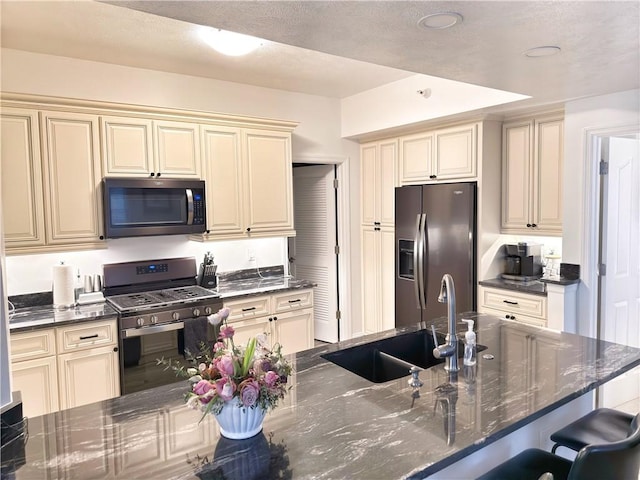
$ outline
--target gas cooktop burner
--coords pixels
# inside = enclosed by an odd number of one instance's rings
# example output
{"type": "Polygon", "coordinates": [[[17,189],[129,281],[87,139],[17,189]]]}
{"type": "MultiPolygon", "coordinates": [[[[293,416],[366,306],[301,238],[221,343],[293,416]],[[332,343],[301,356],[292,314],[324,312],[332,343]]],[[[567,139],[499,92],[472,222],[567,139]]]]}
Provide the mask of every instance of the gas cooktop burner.
{"type": "Polygon", "coordinates": [[[107,300],[118,310],[122,313],[151,309],[205,300],[209,299],[218,298],[218,295],[200,286],[195,285],[137,293],[116,295],[107,297],[107,300]]]}

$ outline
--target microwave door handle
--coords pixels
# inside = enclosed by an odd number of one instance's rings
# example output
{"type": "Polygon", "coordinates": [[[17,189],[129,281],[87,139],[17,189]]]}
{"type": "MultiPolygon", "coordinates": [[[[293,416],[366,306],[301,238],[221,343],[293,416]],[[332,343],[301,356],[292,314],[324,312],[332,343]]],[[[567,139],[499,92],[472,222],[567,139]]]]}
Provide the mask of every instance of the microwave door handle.
{"type": "Polygon", "coordinates": [[[193,224],[194,214],[194,209],[193,194],[191,189],[186,189],[187,205],[187,225],[191,225],[193,224]]]}

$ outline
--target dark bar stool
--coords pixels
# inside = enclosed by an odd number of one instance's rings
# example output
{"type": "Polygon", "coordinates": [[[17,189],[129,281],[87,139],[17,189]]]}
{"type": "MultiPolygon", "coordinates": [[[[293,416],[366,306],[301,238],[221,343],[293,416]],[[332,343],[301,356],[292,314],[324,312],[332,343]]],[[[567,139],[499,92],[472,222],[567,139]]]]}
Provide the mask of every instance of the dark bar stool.
{"type": "Polygon", "coordinates": [[[627,438],[631,431],[631,424],[633,420],[633,415],[607,408],[598,408],[555,432],[549,438],[555,443],[551,451],[553,454],[559,446],[564,446],[577,452],[587,445],[609,442],[613,442],[627,438]]]}
{"type": "Polygon", "coordinates": [[[543,450],[535,449],[526,450],[481,476],[476,480],[538,480],[544,473],[551,473],[554,480],[626,480],[637,479],[640,469],[640,414],[633,419],[631,426],[631,434],[622,440],[588,445],[580,450],[573,462],[543,450]]]}

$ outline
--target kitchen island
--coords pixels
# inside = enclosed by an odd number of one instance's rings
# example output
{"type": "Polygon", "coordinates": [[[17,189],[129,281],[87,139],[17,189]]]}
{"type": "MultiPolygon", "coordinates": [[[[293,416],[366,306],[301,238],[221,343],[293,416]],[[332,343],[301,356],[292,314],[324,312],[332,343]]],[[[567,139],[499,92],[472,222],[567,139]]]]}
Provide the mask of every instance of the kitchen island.
{"type": "MultiPolygon", "coordinates": [[[[291,357],[296,371],[290,380],[292,388],[284,404],[266,416],[263,433],[248,441],[233,441],[220,438],[214,418],[207,417],[199,424],[200,414],[183,405],[183,396],[188,384],[182,382],[28,420],[28,439],[23,450],[18,444],[2,451],[2,474],[20,479],[45,478],[142,478],[146,479],[241,478],[351,479],[434,478],[475,454],[476,458],[502,440],[571,405],[599,385],[640,364],[640,349],[532,327],[484,315],[464,314],[459,317],[476,319],[478,344],[488,347],[479,354],[477,366],[464,368],[456,375],[449,375],[441,364],[419,373],[424,384],[416,396],[405,378],[374,384],[322,358],[322,354],[355,345],[410,332],[412,328],[399,329],[305,351],[291,357]]],[[[486,461],[471,471],[458,473],[456,478],[473,478],[492,466],[486,461]]],[[[446,332],[446,318],[434,321],[439,332],[446,332]]],[[[530,445],[512,445],[519,450],[530,445]]]]}

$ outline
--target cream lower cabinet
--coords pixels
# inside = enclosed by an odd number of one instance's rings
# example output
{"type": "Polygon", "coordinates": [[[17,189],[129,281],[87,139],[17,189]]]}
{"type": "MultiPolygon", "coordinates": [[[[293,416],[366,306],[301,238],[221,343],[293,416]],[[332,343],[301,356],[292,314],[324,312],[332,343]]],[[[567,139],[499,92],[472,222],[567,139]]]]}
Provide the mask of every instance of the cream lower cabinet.
{"type": "Polygon", "coordinates": [[[563,115],[555,115],[511,121],[503,124],[502,195],[502,220],[501,229],[503,233],[516,234],[539,234],[560,235],[562,231],[562,192],[563,170],[563,115]]]}
{"type": "Polygon", "coordinates": [[[479,312],[490,314],[509,320],[513,320],[537,326],[547,327],[547,298],[544,296],[527,294],[503,289],[480,287],[479,292],[479,312]]]}
{"type": "Polygon", "coordinates": [[[203,238],[244,238],[252,236],[295,235],[293,223],[293,197],[290,131],[276,131],[203,125],[201,130],[204,177],[207,184],[207,234],[203,238]]]}
{"type": "Polygon", "coordinates": [[[64,409],[87,404],[119,396],[120,392],[117,329],[117,320],[110,321],[85,323],[58,328],[56,334],[58,346],[58,368],[60,395],[60,408],[64,409]],[[100,375],[95,374],[100,371],[100,375]]]}
{"type": "Polygon", "coordinates": [[[395,234],[394,229],[386,227],[363,227],[362,232],[362,278],[363,287],[362,296],[363,329],[365,334],[378,332],[390,329],[395,327],[395,245],[395,234]]]}
{"type": "Polygon", "coordinates": [[[57,411],[59,407],[59,401],[55,333],[54,329],[47,329],[28,332],[11,334],[10,338],[12,355],[11,360],[12,390],[21,392],[23,407],[23,414],[28,417],[34,417],[57,411]]]}
{"type": "Polygon", "coordinates": [[[266,296],[257,296],[234,300],[225,301],[224,306],[230,308],[231,312],[227,322],[235,329],[234,342],[239,345],[245,345],[249,339],[260,334],[266,335],[270,346],[281,344],[283,354],[291,354],[314,347],[313,291],[309,289],[304,289],[284,292],[266,296]]]}

